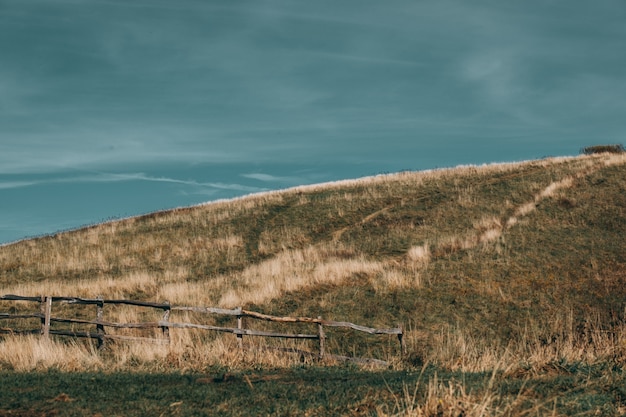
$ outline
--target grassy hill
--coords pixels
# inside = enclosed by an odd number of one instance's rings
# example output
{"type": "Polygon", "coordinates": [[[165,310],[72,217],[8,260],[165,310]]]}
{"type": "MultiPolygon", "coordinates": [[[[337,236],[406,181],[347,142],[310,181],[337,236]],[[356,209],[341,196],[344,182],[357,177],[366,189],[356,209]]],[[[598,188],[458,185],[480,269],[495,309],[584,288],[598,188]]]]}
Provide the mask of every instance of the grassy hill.
{"type": "MultiPolygon", "coordinates": [[[[375,357],[393,362],[391,374],[377,374],[392,382],[378,386],[371,382],[367,394],[345,383],[354,399],[322,410],[323,401],[290,409],[293,414],[347,414],[354,402],[371,404],[361,414],[449,415],[560,414],[598,412],[613,416],[626,410],[624,366],[626,355],[626,157],[622,154],[602,154],[505,164],[404,173],[299,188],[148,215],[0,247],[0,294],[9,294],[128,298],[179,304],[245,308],[270,314],[345,320],[372,327],[392,327],[399,323],[406,329],[408,354],[400,358],[393,340],[337,331],[329,334],[329,349],[338,354],[375,357]]],[[[90,372],[204,373],[226,368],[239,388],[252,387],[250,372],[267,372],[257,377],[301,381],[299,357],[234,352],[234,337],[192,334],[178,335],[168,347],[120,345],[99,353],[84,345],[59,341],[46,346],[46,355],[37,352],[42,342],[36,338],[8,338],[0,344],[0,366],[6,379],[18,372],[56,370],[90,372]]],[[[350,369],[351,375],[364,378],[370,371],[350,369]]],[[[311,363],[310,375],[324,372],[311,363]]],[[[280,412],[260,405],[261,413],[280,412]]],[[[245,413],[232,404],[231,414],[245,413]]],[[[334,370],[344,376],[344,367],[334,370]]]]}

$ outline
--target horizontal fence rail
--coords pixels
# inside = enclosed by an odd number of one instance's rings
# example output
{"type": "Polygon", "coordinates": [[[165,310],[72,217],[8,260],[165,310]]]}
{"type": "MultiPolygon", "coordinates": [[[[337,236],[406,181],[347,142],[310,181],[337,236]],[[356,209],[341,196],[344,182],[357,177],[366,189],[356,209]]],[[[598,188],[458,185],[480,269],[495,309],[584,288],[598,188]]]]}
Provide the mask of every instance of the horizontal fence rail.
{"type": "MultiPolygon", "coordinates": [[[[325,320],[320,317],[315,318],[303,317],[280,317],[247,310],[240,307],[231,309],[197,306],[182,306],[172,305],[167,302],[160,303],[122,299],[106,299],[99,297],[94,299],[75,297],[51,296],[22,296],[9,294],[0,297],[0,301],[22,301],[39,303],[40,307],[39,312],[27,314],[16,314],[0,312],[0,319],[39,319],[41,324],[38,329],[14,329],[0,327],[0,334],[41,334],[44,338],[50,335],[97,339],[99,348],[103,346],[106,340],[149,341],[160,343],[169,343],[169,329],[195,329],[235,334],[239,347],[243,349],[243,336],[312,340],[319,340],[319,351],[317,355],[320,359],[326,357],[341,360],[387,364],[383,361],[366,358],[355,358],[326,354],[326,334],[323,327],[344,328],[373,335],[397,335],[401,354],[405,355],[405,346],[402,327],[392,328],[372,328],[348,322],[325,320]],[[150,308],[164,311],[161,320],[132,323],[121,323],[108,321],[103,319],[104,306],[108,304],[150,308]],[[278,323],[300,323],[317,325],[317,334],[282,333],[243,328],[243,318],[247,318],[278,323]],[[195,323],[170,321],[170,315],[172,311],[199,313],[236,317],[238,327],[224,327],[195,323]],[[96,316],[94,320],[88,319],[56,317],[52,315],[52,303],[61,303],[71,305],[96,305],[96,316]],[[163,337],[139,337],[106,333],[106,328],[117,329],[161,329],[163,337]],[[94,326],[96,331],[78,331],[52,328],[52,323],[59,323],[94,326]]],[[[296,353],[315,355],[310,352],[291,350],[296,353]]]]}

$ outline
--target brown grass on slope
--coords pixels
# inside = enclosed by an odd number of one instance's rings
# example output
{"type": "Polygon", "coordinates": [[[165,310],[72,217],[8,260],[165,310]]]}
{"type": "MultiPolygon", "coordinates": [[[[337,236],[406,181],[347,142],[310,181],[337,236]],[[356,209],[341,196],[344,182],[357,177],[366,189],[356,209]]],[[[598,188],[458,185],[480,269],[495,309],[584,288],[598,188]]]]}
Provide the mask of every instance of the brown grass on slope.
{"type": "MultiPolygon", "coordinates": [[[[545,314],[553,318],[562,316],[572,306],[550,301],[551,291],[565,292],[565,285],[542,280],[544,269],[556,267],[524,264],[516,247],[529,251],[526,241],[564,230],[561,217],[548,219],[558,225],[554,231],[549,223],[533,223],[556,210],[559,200],[586,189],[586,181],[626,162],[624,155],[604,155],[391,175],[288,190],[120,221],[0,248],[0,293],[94,296],[101,294],[111,298],[137,298],[178,304],[220,306],[254,305],[264,311],[286,314],[317,315],[320,311],[365,324],[394,325],[390,317],[400,317],[409,328],[408,337],[413,357],[429,358],[447,366],[471,370],[493,369],[495,361],[539,363],[559,357],[587,360],[620,351],[624,331],[614,328],[617,339],[588,343],[579,338],[574,325],[569,339],[559,334],[557,347],[539,342],[556,330],[533,316],[533,304],[555,308],[545,314]],[[517,314],[521,323],[501,325],[503,311],[517,314]],[[499,328],[518,337],[511,346],[504,343],[499,328]],[[475,335],[492,330],[492,344],[475,335]],[[510,271],[524,271],[524,276],[505,278],[510,271]],[[525,340],[520,330],[525,324],[532,330],[525,340]],[[466,323],[467,329],[448,324],[453,322],[466,323]],[[539,301],[530,298],[543,291],[539,301]]],[[[179,348],[157,354],[161,361],[192,349],[193,336],[181,337],[179,348]]],[[[578,288],[572,288],[571,303],[581,298],[578,288]]],[[[525,258],[535,260],[541,255],[527,251],[525,258]]],[[[218,339],[210,338],[201,343],[215,344],[218,339]]]]}

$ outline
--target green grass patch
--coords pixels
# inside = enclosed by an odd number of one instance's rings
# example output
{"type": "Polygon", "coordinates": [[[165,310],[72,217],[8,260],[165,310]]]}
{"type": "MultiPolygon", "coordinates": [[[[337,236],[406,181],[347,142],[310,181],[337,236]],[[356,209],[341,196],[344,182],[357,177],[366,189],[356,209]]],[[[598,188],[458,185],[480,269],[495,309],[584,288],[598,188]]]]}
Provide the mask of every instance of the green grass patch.
{"type": "Polygon", "coordinates": [[[232,416],[255,415],[375,415],[400,413],[433,405],[443,415],[461,415],[483,406],[487,414],[510,415],[525,411],[531,415],[542,415],[553,412],[557,415],[616,415],[626,404],[626,380],[623,373],[599,366],[589,367],[576,364],[555,364],[537,374],[510,376],[499,374],[450,372],[433,366],[407,371],[366,371],[351,367],[299,367],[286,369],[237,371],[214,368],[201,373],[182,374],[178,373],[153,374],[133,373],[65,373],[52,371],[41,373],[0,373],[0,415],[49,415],[68,416],[91,415],[169,415],[184,416],[219,415],[232,416]]]}

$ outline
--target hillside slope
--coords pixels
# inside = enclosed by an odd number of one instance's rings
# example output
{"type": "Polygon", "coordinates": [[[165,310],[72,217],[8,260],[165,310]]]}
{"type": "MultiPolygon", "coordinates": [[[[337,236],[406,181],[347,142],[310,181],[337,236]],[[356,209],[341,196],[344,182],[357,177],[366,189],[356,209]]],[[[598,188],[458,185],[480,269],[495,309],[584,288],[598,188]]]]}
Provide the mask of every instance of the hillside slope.
{"type": "MultiPolygon", "coordinates": [[[[528,361],[541,350],[548,360],[555,356],[608,354],[603,337],[615,338],[624,323],[626,296],[626,157],[605,154],[515,163],[398,174],[290,190],[159,213],[22,242],[0,248],[0,294],[98,296],[119,297],[186,304],[246,308],[279,315],[322,316],[381,328],[401,323],[409,334],[409,365],[432,360],[448,367],[477,370],[493,369],[493,358],[510,351],[520,361],[528,361]]],[[[358,336],[337,334],[333,349],[339,353],[394,356],[392,342],[371,342],[358,336]]]]}

